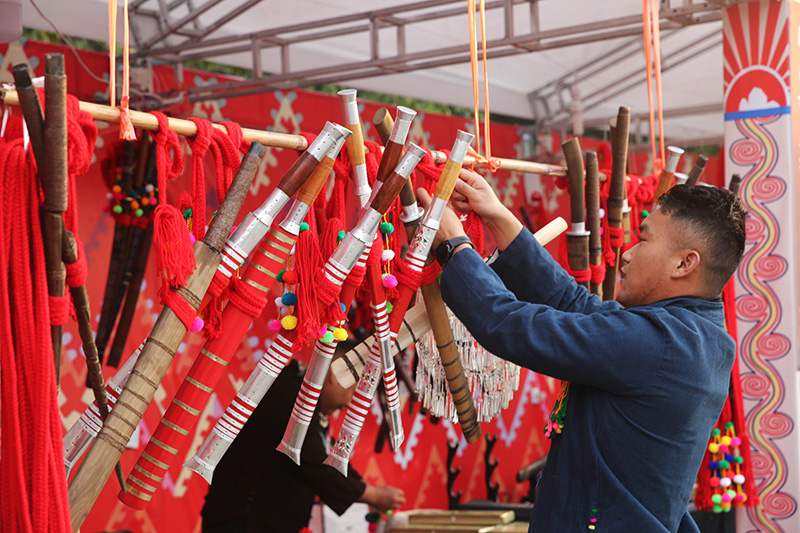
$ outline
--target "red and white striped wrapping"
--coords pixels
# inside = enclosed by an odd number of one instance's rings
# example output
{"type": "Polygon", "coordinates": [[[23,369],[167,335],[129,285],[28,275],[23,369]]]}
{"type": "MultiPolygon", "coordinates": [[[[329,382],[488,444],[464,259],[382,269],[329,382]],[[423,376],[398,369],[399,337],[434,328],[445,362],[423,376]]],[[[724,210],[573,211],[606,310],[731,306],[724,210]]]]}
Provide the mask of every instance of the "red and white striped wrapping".
{"type": "Polygon", "coordinates": [[[259,303],[249,301],[241,303],[231,294],[231,300],[222,313],[220,336],[207,342],[192,366],[135,466],[126,483],[127,492],[120,492],[119,497],[125,504],[138,509],[142,509],[151,498],[167,471],[172,465],[178,452],[185,443],[190,432],[255,317],[259,316],[266,301],[266,297],[289,256],[297,236],[276,225],[269,230],[243,275],[240,283],[259,292],[259,303]]]}
{"type": "Polygon", "coordinates": [[[398,450],[404,439],[404,434],[400,409],[399,392],[394,361],[392,356],[390,328],[387,310],[385,293],[381,277],[381,270],[379,265],[368,265],[367,270],[367,277],[371,298],[371,306],[376,330],[375,334],[381,355],[388,411],[388,420],[391,436],[390,443],[393,451],[398,450]]]}
{"type": "MultiPolygon", "coordinates": [[[[294,343],[297,336],[296,329],[277,336],[223,415],[217,422],[209,435],[195,454],[184,466],[194,471],[211,483],[214,470],[249,417],[268,391],[277,376],[292,358],[294,343]]],[[[352,268],[337,266],[331,257],[324,266],[325,275],[336,285],[342,286],[352,268]]],[[[367,246],[356,261],[355,266],[364,267],[371,247],[367,246]]],[[[352,299],[356,288],[346,284],[341,299],[352,299]]],[[[335,340],[331,343],[324,346],[330,346],[331,355],[339,341],[335,340]]],[[[294,423],[294,415],[290,420],[287,432],[294,423]]],[[[302,441],[294,445],[298,449],[302,448],[302,441]]],[[[315,347],[315,357],[320,345],[319,341],[315,347]]],[[[315,401],[312,411],[316,405],[315,401]]]]}
{"type": "MultiPolygon", "coordinates": [[[[292,459],[296,464],[300,465],[301,448],[311,421],[334,354],[337,343],[328,343],[318,340],[315,346],[315,350],[305,375],[288,424],[281,442],[276,449],[292,459]]],[[[332,331],[334,327],[328,326],[328,330],[332,331]]]]}
{"type": "MultiPolygon", "coordinates": [[[[378,320],[376,320],[376,335],[366,364],[332,450],[325,462],[340,471],[343,475],[347,475],[349,460],[362,428],[379,381],[383,364],[383,356],[381,352],[378,325],[378,320]]],[[[425,265],[432,240],[431,229],[421,225],[417,230],[404,260],[410,268],[421,273],[425,265]]],[[[393,311],[389,316],[389,349],[394,342],[409,305],[416,291],[415,288],[400,284],[398,297],[395,301],[393,311]]],[[[387,404],[389,399],[388,387],[387,389],[387,404]]],[[[396,380],[393,371],[392,378],[396,380]]],[[[390,357],[392,351],[388,351],[390,357]]]]}
{"type": "MultiPolygon", "coordinates": [[[[64,456],[67,479],[73,467],[87,449],[102,427],[102,420],[97,402],[93,401],[85,410],[64,436],[64,456]]],[[[142,343],[139,347],[119,370],[109,381],[106,386],[109,410],[113,407],[122,389],[127,382],[136,361],[144,345],[142,343]]]]}

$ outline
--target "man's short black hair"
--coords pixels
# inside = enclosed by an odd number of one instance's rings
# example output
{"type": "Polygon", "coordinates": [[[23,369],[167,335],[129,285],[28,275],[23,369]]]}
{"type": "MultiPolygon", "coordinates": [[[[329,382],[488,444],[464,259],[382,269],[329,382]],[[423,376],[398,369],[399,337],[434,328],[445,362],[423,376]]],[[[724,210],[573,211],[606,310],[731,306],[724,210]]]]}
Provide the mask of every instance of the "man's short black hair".
{"type": "Polygon", "coordinates": [[[715,294],[719,294],[735,271],[742,259],[745,245],[745,219],[747,213],[736,195],[729,190],[716,187],[677,185],[660,197],[660,208],[664,214],[684,224],[687,237],[693,240],[696,238],[702,241],[704,254],[701,263],[701,271],[708,286],[715,294]]]}

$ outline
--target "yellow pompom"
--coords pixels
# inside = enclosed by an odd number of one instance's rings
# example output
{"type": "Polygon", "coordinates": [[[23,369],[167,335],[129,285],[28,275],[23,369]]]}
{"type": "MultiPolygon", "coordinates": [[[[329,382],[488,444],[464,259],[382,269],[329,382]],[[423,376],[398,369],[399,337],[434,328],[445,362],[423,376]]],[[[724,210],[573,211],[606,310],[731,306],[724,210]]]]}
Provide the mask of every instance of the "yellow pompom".
{"type": "Polygon", "coordinates": [[[296,328],[298,321],[297,317],[291,315],[287,315],[281,319],[281,325],[284,329],[288,330],[292,330],[296,328]]]}
{"type": "Polygon", "coordinates": [[[343,328],[338,328],[334,330],[333,334],[335,338],[339,341],[343,341],[347,340],[348,336],[348,335],[347,331],[343,328]]]}
{"type": "Polygon", "coordinates": [[[729,446],[731,442],[731,437],[727,436],[724,436],[720,438],[720,443],[726,446],[729,446]]]}
{"type": "Polygon", "coordinates": [[[719,452],[719,444],[715,443],[710,443],[708,446],[708,451],[713,454],[715,454],[719,452]]]}

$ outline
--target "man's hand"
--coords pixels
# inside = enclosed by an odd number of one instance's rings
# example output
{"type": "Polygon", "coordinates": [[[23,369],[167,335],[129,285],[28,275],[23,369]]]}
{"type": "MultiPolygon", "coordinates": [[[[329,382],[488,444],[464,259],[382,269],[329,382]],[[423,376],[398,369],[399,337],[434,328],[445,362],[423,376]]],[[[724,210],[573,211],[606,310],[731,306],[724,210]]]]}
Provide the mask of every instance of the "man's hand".
{"type": "Polygon", "coordinates": [[[484,222],[489,223],[493,220],[505,214],[508,210],[500,201],[491,187],[484,177],[477,173],[466,169],[462,169],[451,197],[451,201],[455,209],[460,212],[466,213],[473,211],[482,218],[484,222]]]}
{"type": "MultiPolygon", "coordinates": [[[[433,241],[432,250],[436,250],[436,248],[442,241],[466,234],[462,224],[455,212],[450,207],[446,207],[440,223],[440,227],[435,236],[433,241]]],[[[422,188],[416,190],[418,202],[423,208],[427,210],[432,201],[431,196],[422,188]]]]}
{"type": "Polygon", "coordinates": [[[366,503],[378,509],[383,511],[391,509],[396,510],[406,503],[405,496],[403,490],[389,486],[376,486],[367,484],[364,493],[359,501],[366,503]]]}

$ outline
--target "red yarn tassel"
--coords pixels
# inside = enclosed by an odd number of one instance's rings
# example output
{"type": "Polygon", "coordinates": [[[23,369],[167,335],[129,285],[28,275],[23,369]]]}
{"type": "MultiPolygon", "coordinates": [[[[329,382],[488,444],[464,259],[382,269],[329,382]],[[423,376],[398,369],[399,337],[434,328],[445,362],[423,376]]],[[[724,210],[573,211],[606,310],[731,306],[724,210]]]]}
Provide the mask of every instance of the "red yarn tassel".
{"type": "Polygon", "coordinates": [[[323,269],[323,259],[318,238],[314,229],[316,225],[315,215],[312,208],[306,218],[309,229],[301,232],[295,245],[294,264],[299,279],[295,290],[298,300],[295,313],[298,318],[296,348],[303,348],[308,342],[310,337],[316,338],[321,325],[315,279],[315,275],[323,269]]]}
{"type": "MultiPolygon", "coordinates": [[[[175,287],[186,284],[187,278],[197,269],[192,244],[186,224],[182,215],[175,207],[167,204],[161,204],[155,209],[154,232],[153,240],[157,251],[156,255],[158,263],[159,272],[163,279],[169,287],[175,287]]],[[[162,292],[166,287],[162,284],[162,292]]]]}

